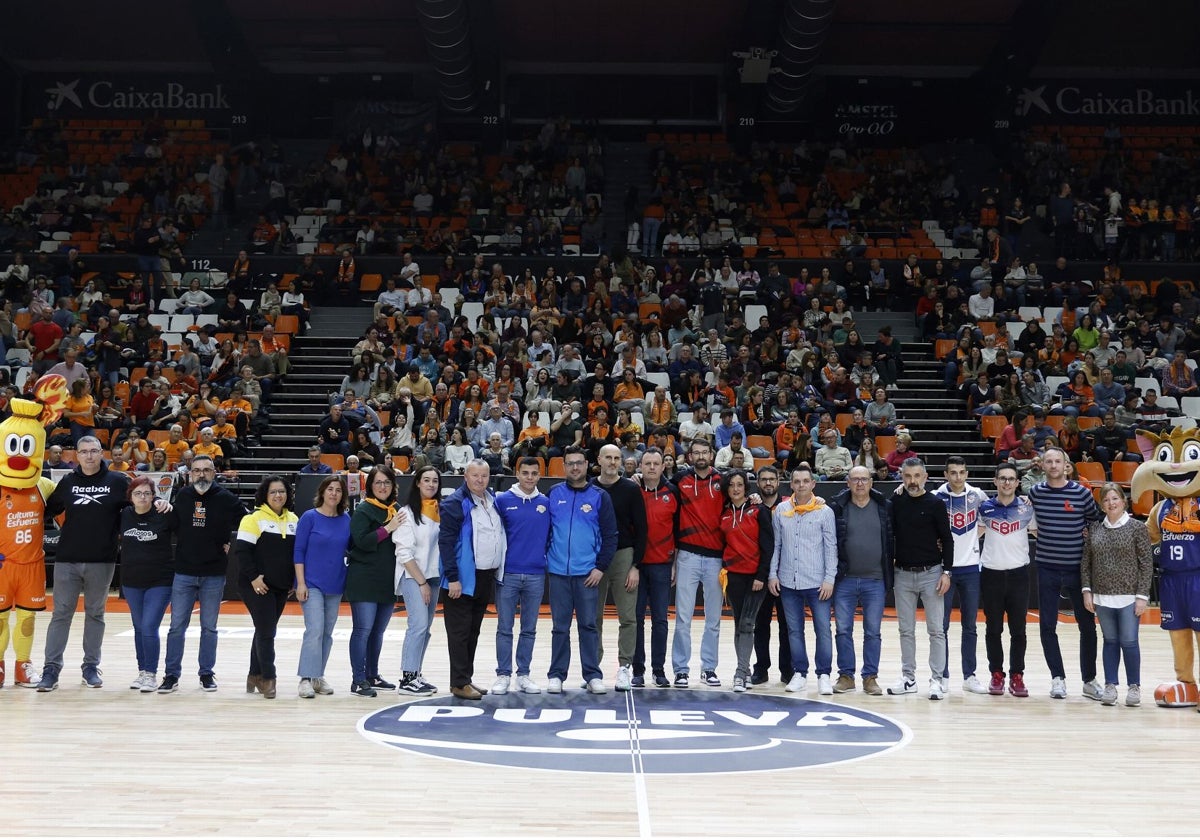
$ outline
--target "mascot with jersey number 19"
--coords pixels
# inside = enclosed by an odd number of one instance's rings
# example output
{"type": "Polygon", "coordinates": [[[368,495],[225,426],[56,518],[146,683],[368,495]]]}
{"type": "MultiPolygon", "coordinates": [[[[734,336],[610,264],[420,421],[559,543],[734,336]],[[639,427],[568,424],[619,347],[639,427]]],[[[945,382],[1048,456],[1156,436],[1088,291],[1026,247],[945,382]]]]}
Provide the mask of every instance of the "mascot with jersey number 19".
{"type": "Polygon", "coordinates": [[[1161,573],[1159,585],[1161,627],[1169,632],[1177,681],[1158,686],[1155,692],[1156,704],[1165,707],[1195,707],[1200,700],[1195,671],[1195,643],[1200,641],[1200,503],[1200,436],[1195,429],[1185,431],[1177,427],[1162,435],[1138,430],[1138,445],[1145,459],[1132,476],[1131,495],[1136,502],[1144,493],[1152,491],[1164,497],[1151,508],[1147,525],[1152,542],[1160,546],[1159,562],[1161,573]]]}

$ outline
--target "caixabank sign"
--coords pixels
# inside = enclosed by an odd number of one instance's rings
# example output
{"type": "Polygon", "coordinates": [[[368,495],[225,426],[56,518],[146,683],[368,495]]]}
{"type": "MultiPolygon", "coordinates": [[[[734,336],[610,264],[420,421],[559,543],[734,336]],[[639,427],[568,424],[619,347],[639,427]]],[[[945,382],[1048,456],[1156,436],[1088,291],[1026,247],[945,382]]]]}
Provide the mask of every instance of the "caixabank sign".
{"type": "Polygon", "coordinates": [[[1115,123],[1119,125],[1136,124],[1190,124],[1200,121],[1200,85],[1187,81],[1165,79],[1139,83],[1125,80],[1043,81],[1031,82],[1015,91],[1014,117],[1031,123],[1115,123]]]}
{"type": "Polygon", "coordinates": [[[117,117],[186,112],[190,115],[212,118],[231,115],[236,111],[229,86],[212,77],[198,76],[114,76],[65,74],[61,75],[38,74],[27,78],[24,85],[24,108],[27,116],[50,116],[62,119],[102,116],[117,117]]]}
{"type": "Polygon", "coordinates": [[[359,721],[359,733],[379,744],[413,753],[479,764],[547,770],[604,773],[629,773],[635,765],[642,773],[660,775],[774,771],[820,766],[875,757],[905,746],[912,736],[905,725],[876,713],[837,704],[765,694],[737,694],[722,691],[653,689],[596,696],[579,690],[562,694],[485,696],[479,703],[440,696],[395,706],[371,714],[359,721]]]}

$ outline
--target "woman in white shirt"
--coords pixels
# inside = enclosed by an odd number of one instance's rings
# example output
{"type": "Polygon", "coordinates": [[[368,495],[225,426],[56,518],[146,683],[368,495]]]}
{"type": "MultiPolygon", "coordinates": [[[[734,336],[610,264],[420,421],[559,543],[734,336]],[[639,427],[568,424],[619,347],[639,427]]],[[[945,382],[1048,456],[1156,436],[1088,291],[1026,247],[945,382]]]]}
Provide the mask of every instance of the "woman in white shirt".
{"type": "Polygon", "coordinates": [[[440,589],[439,525],[440,477],[436,467],[424,466],[416,471],[406,505],[399,508],[400,526],[391,534],[396,550],[396,591],[403,599],[407,614],[407,625],[402,650],[402,676],[397,690],[400,694],[429,695],[438,690],[423,679],[421,669],[427,647],[440,589]]]}
{"type": "Polygon", "coordinates": [[[475,457],[473,448],[467,443],[464,430],[460,427],[454,427],[450,433],[450,441],[445,450],[447,471],[456,474],[463,474],[470,461],[475,457]]]}
{"type": "Polygon", "coordinates": [[[188,291],[183,293],[179,299],[179,310],[184,314],[196,316],[203,314],[204,309],[216,302],[209,294],[201,289],[199,280],[193,279],[190,284],[188,291]]]}

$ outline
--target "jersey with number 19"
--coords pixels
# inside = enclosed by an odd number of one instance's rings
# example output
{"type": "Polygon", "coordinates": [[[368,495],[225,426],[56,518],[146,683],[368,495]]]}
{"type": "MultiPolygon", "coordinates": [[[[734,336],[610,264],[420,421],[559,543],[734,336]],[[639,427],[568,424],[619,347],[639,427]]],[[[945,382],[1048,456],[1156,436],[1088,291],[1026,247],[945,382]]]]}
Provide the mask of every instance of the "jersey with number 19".
{"type": "Polygon", "coordinates": [[[1194,572],[1200,570],[1200,506],[1194,498],[1165,499],[1159,510],[1158,523],[1162,541],[1160,563],[1164,574],[1194,572]]]}

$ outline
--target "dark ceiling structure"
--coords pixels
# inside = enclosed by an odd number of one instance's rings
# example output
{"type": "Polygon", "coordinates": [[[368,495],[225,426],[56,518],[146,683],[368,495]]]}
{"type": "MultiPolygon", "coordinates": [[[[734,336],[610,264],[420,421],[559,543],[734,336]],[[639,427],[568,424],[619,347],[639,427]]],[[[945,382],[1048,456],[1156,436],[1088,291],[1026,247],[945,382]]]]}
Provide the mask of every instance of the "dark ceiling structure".
{"type": "Polygon", "coordinates": [[[772,58],[759,101],[770,110],[782,114],[801,108],[815,78],[858,76],[923,79],[983,77],[991,82],[1008,74],[1132,73],[1195,77],[1200,59],[1200,0],[1139,5],[1135,14],[1124,0],[923,0],[916,4],[886,0],[614,0],[338,0],[333,4],[303,0],[185,0],[170,6],[140,0],[98,5],[88,0],[59,0],[51,4],[12,4],[0,35],[0,58],[17,74],[97,71],[211,73],[230,78],[277,75],[407,74],[427,80],[422,89],[436,90],[443,108],[453,113],[474,113],[513,72],[529,76],[613,73],[649,77],[695,72],[716,73],[737,86],[746,54],[759,50],[772,58]]]}

